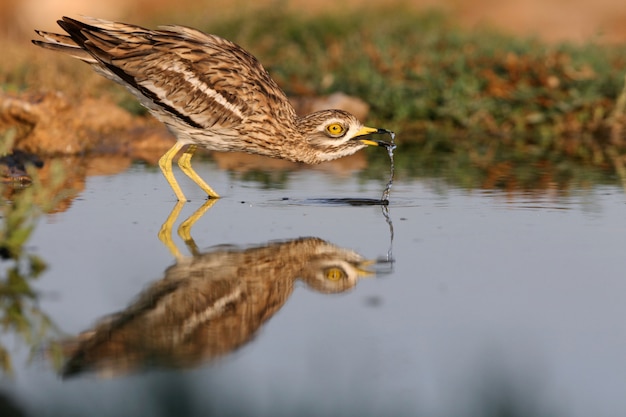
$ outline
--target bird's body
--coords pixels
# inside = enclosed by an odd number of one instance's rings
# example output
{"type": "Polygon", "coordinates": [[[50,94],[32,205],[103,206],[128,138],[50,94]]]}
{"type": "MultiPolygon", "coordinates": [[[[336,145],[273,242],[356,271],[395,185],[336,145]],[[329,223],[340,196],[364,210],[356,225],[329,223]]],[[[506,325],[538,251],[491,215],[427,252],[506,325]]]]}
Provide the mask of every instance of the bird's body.
{"type": "Polygon", "coordinates": [[[191,168],[190,159],[198,146],[215,151],[239,151],[312,164],[347,156],[369,145],[388,145],[387,143],[362,138],[369,133],[391,133],[385,130],[365,127],[351,114],[338,110],[326,110],[299,117],[289,102],[285,94],[255,57],[237,45],[220,37],[182,26],[164,26],[154,31],[137,26],[90,18],[83,22],[65,17],[57,22],[66,31],[67,35],[36,31],[44,40],[32,41],[39,46],[68,54],[89,64],[100,74],[126,87],[157,118],[164,123],[177,138],[177,142],[158,162],[179,200],[186,199],[172,174],[171,162],[181,149],[186,148],[178,163],[182,170],[212,197],[219,197],[191,168]]]}

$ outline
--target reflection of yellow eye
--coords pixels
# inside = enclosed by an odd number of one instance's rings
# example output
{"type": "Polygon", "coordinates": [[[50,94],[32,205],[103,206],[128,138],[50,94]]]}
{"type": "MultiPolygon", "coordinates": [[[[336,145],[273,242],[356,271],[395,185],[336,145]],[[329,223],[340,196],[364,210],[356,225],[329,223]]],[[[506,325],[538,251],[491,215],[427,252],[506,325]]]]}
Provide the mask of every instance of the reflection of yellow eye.
{"type": "Polygon", "coordinates": [[[332,136],[336,137],[341,135],[343,134],[345,129],[344,128],[340,123],[332,123],[326,127],[326,131],[332,136]]]}
{"type": "Polygon", "coordinates": [[[338,281],[344,278],[345,278],[345,273],[342,269],[335,267],[331,267],[333,268],[328,268],[325,272],[325,276],[328,280],[333,281],[338,281]]]}

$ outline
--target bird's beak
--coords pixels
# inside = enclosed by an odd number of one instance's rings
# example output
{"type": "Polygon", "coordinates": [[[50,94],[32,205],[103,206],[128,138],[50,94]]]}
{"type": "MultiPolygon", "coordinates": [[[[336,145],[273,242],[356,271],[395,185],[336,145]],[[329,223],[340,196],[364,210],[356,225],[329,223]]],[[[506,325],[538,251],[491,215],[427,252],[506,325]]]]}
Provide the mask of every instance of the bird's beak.
{"type": "Polygon", "coordinates": [[[395,147],[393,143],[377,140],[362,138],[362,136],[374,134],[389,134],[393,139],[394,133],[390,131],[385,129],[366,127],[362,127],[355,135],[353,138],[358,140],[362,143],[369,146],[382,146],[386,148],[395,147]]]}
{"type": "Polygon", "coordinates": [[[372,271],[368,268],[372,265],[376,263],[376,260],[366,260],[359,262],[356,266],[357,275],[362,278],[367,277],[371,277],[375,275],[375,272],[372,271]]]}

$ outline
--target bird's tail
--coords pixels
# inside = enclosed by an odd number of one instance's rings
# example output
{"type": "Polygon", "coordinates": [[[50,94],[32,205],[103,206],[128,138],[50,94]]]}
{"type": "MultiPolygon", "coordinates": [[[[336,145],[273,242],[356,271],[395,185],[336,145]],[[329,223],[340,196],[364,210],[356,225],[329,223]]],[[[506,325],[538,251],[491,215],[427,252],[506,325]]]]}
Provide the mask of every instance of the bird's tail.
{"type": "Polygon", "coordinates": [[[34,31],[44,39],[42,40],[31,40],[34,44],[43,48],[64,53],[88,63],[92,64],[97,62],[95,58],[74,41],[70,36],[37,30],[34,31]]]}

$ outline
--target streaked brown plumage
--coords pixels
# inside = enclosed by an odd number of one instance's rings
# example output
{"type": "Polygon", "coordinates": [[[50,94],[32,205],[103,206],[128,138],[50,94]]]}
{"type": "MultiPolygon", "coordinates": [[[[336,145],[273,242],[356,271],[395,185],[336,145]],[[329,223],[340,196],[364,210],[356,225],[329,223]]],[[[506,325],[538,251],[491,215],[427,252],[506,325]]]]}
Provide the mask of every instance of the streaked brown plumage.
{"type": "Polygon", "coordinates": [[[366,139],[362,136],[374,133],[392,133],[386,130],[366,127],[353,115],[341,110],[326,110],[299,117],[283,92],[254,56],[230,41],[189,28],[180,26],[164,26],[155,31],[132,25],[85,17],[85,23],[64,16],[58,23],[66,31],[67,35],[36,31],[45,39],[32,41],[39,46],[68,54],[90,64],[100,74],[126,87],[157,118],[167,125],[177,138],[177,142],[159,161],[160,167],[179,200],[186,200],[172,172],[172,160],[182,148],[187,147],[177,164],[191,178],[211,197],[220,197],[191,168],[190,159],[198,146],[215,151],[240,151],[312,164],[347,156],[369,145],[391,146],[385,142],[366,139]]]}
{"type": "Polygon", "coordinates": [[[353,288],[361,277],[371,274],[365,269],[370,263],[354,251],[341,248],[318,238],[300,238],[287,241],[270,243],[245,249],[223,245],[192,257],[180,258],[177,263],[166,270],[164,278],[153,283],[126,309],[107,318],[65,345],[68,351],[68,358],[62,371],[64,376],[97,370],[108,375],[112,375],[154,367],[188,367],[222,356],[244,345],[252,339],[262,325],[283,306],[291,294],[297,280],[303,280],[310,288],[322,293],[339,293],[353,288]]]}

